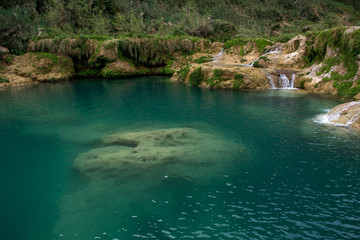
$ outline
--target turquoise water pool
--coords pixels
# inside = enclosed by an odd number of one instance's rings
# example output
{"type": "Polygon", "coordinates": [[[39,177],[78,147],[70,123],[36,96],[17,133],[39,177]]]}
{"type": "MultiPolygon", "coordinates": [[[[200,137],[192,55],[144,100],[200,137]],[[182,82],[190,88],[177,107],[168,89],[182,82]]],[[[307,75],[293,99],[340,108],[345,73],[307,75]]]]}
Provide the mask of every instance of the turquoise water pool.
{"type": "Polygon", "coordinates": [[[163,77],[105,81],[84,80],[67,83],[45,84],[29,87],[0,90],[0,213],[1,239],[18,240],[79,239],[305,239],[360,239],[360,135],[349,129],[324,126],[314,122],[316,116],[340,103],[338,99],[315,96],[293,90],[239,91],[202,89],[171,82],[163,77]]]}

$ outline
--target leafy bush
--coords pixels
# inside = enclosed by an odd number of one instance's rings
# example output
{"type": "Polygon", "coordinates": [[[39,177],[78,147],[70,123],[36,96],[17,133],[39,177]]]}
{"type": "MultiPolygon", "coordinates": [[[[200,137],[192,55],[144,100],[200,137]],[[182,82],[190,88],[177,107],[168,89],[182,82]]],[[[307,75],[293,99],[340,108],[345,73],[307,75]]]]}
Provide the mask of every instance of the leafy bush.
{"type": "Polygon", "coordinates": [[[237,74],[234,76],[234,80],[235,80],[232,87],[234,89],[238,89],[241,85],[245,83],[244,79],[244,75],[242,74],[237,74]]]}
{"type": "Polygon", "coordinates": [[[197,86],[201,84],[204,80],[204,76],[201,70],[201,67],[200,67],[196,69],[190,74],[189,78],[189,82],[191,86],[197,86]]]}
{"type": "Polygon", "coordinates": [[[10,82],[9,79],[4,76],[1,76],[0,74],[0,83],[5,83],[3,82],[8,83],[10,82]]]}

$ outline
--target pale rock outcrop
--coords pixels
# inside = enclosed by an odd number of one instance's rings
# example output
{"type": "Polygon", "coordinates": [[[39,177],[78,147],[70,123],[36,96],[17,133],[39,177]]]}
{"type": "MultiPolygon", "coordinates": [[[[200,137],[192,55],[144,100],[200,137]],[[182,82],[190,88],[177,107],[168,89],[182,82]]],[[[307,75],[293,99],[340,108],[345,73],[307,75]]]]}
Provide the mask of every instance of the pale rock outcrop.
{"type": "Polygon", "coordinates": [[[323,115],[319,117],[319,122],[327,124],[331,124],[339,126],[349,126],[354,128],[360,130],[360,101],[356,101],[354,102],[350,102],[342,104],[339,105],[330,110],[328,113],[323,115]]]}
{"type": "Polygon", "coordinates": [[[16,56],[12,59],[11,63],[6,64],[2,64],[2,69],[0,73],[3,77],[9,80],[9,82],[0,83],[0,87],[8,87],[21,86],[29,84],[33,84],[38,82],[47,81],[68,81],[73,74],[73,62],[71,58],[53,54],[52,56],[47,55],[43,55],[40,53],[28,53],[21,56],[16,56]]]}
{"type": "Polygon", "coordinates": [[[0,61],[2,61],[6,60],[9,55],[9,50],[7,48],[0,46],[0,61]]]}

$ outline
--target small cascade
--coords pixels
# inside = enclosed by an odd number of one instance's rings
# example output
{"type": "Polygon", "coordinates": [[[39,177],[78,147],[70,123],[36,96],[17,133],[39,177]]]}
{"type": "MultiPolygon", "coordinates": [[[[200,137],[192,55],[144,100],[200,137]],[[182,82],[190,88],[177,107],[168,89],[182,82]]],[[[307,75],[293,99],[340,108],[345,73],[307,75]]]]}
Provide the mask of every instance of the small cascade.
{"type": "Polygon", "coordinates": [[[359,101],[357,102],[351,102],[339,105],[334,108],[327,113],[322,115],[319,115],[315,121],[316,122],[324,124],[331,124],[339,126],[349,126],[359,119],[360,117],[360,103],[359,101]]]}
{"type": "Polygon", "coordinates": [[[221,58],[223,54],[224,50],[224,48],[222,48],[220,52],[218,54],[214,55],[212,63],[213,62],[219,62],[219,61],[221,58]]]}
{"type": "Polygon", "coordinates": [[[266,73],[266,77],[268,78],[270,86],[271,86],[271,89],[276,89],[274,82],[271,76],[267,71],[266,73]]]}
{"type": "Polygon", "coordinates": [[[260,58],[270,54],[276,53],[280,53],[281,52],[277,47],[275,50],[271,50],[271,51],[265,53],[253,61],[248,65],[245,66],[253,67],[254,63],[258,61],[260,58]]]}
{"type": "Polygon", "coordinates": [[[295,73],[293,74],[292,75],[291,81],[290,88],[294,88],[295,81],[295,77],[296,77],[295,73]]]}
{"type": "Polygon", "coordinates": [[[280,87],[282,88],[286,88],[290,87],[290,82],[286,75],[284,74],[280,74],[279,81],[278,79],[280,87]]]}
{"type": "Polygon", "coordinates": [[[281,73],[280,72],[280,76],[278,80],[278,81],[280,88],[285,89],[292,89],[294,88],[295,78],[295,74],[292,74],[291,80],[291,82],[285,74],[281,73]]]}
{"type": "Polygon", "coordinates": [[[296,74],[294,73],[291,74],[291,80],[286,76],[290,74],[289,73],[285,74],[285,72],[282,72],[278,71],[279,76],[280,75],[274,82],[274,78],[267,72],[265,73],[268,80],[269,81],[270,89],[297,89],[295,88],[294,87],[296,74]]]}

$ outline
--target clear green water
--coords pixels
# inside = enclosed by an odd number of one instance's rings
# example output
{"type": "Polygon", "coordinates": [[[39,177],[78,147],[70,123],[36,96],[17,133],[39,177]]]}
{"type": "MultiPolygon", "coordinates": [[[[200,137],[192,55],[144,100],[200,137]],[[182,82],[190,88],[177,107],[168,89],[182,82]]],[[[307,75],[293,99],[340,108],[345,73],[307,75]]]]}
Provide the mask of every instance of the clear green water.
{"type": "MultiPolygon", "coordinates": [[[[360,135],[354,134],[351,130],[320,125],[313,121],[315,116],[340,103],[338,100],[313,96],[296,91],[278,90],[242,92],[200,89],[170,82],[164,78],[155,77],[115,81],[79,81],[70,83],[44,84],[27,88],[8,89],[0,92],[0,238],[6,240],[95,239],[193,239],[360,239],[360,233],[360,135]],[[214,168],[211,164],[194,164],[198,161],[207,162],[199,157],[179,168],[163,166],[146,169],[143,174],[127,177],[118,176],[107,178],[86,176],[73,166],[74,160],[82,153],[101,147],[101,139],[113,133],[144,130],[174,128],[193,128],[230,142],[229,148],[234,149],[223,154],[218,160],[220,164],[214,168]]],[[[211,151],[207,144],[202,144],[204,151],[211,151]]]]}

